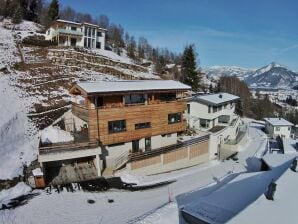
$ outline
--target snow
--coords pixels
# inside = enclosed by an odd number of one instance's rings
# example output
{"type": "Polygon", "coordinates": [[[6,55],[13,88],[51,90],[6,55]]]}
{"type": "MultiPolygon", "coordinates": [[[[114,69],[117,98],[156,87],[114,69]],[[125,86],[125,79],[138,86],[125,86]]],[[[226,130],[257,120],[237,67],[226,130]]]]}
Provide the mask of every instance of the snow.
{"type": "MultiPolygon", "coordinates": [[[[254,155],[256,150],[260,147],[263,140],[259,133],[259,129],[252,127],[250,131],[254,140],[249,142],[243,151],[239,152],[239,164],[231,160],[225,162],[213,161],[197,166],[167,173],[143,177],[132,174],[126,176],[126,180],[137,181],[140,185],[152,182],[176,179],[176,181],[169,185],[148,190],[136,191],[112,190],[96,193],[77,191],[73,193],[65,191],[59,194],[53,191],[49,196],[44,192],[30,200],[28,203],[23,206],[0,213],[0,219],[5,216],[8,221],[12,216],[15,223],[19,223],[28,224],[35,220],[42,220],[43,224],[54,223],[59,223],[63,224],[72,223],[88,224],[103,223],[107,224],[122,223],[140,223],[144,224],[151,223],[160,223],[164,224],[173,223],[178,223],[178,207],[176,203],[167,203],[171,200],[175,200],[179,194],[185,196],[183,202],[186,204],[194,199],[191,193],[208,186],[233,174],[247,171],[249,166],[247,158],[254,155]],[[96,200],[94,204],[87,204],[88,199],[96,200]],[[34,214],[34,218],[29,215],[33,211],[39,211],[34,214]],[[108,203],[107,199],[114,199],[114,203],[108,203]]],[[[123,174],[121,174],[125,178],[123,174]]]]}
{"type": "Polygon", "coordinates": [[[196,101],[213,105],[216,105],[228,102],[234,101],[240,99],[239,97],[228,93],[219,93],[215,94],[209,94],[200,96],[196,96],[191,98],[190,101],[196,101]]]}
{"type": "Polygon", "coordinates": [[[74,140],[74,138],[70,133],[60,129],[60,128],[52,126],[50,126],[41,131],[41,141],[44,143],[54,143],[65,142],[69,142],[74,140]]]}
{"type": "Polygon", "coordinates": [[[37,139],[34,135],[35,129],[29,121],[26,115],[27,110],[26,106],[26,102],[22,101],[18,95],[18,93],[9,83],[8,76],[2,75],[0,77],[1,107],[0,120],[0,156],[1,160],[0,167],[0,179],[6,179],[15,177],[22,173],[23,165],[36,158],[37,148],[37,139]]]}
{"type": "Polygon", "coordinates": [[[127,81],[105,82],[81,82],[77,83],[77,85],[88,93],[100,93],[113,92],[134,91],[139,91],[160,90],[189,90],[192,88],[188,86],[179,82],[171,80],[139,80],[137,81],[127,81]]]}
{"type": "Polygon", "coordinates": [[[41,168],[37,168],[33,170],[32,171],[33,176],[43,176],[43,171],[42,173],[41,168]]]}
{"type": "Polygon", "coordinates": [[[259,197],[255,202],[250,205],[243,211],[233,218],[229,223],[233,224],[240,223],[246,224],[251,223],[297,223],[297,197],[298,181],[297,174],[289,169],[276,181],[277,186],[274,201],[269,201],[263,196],[259,197]]]}
{"type": "Polygon", "coordinates": [[[264,118],[265,121],[273,125],[274,126],[293,126],[293,124],[292,123],[288,121],[283,118],[264,118]]]}
{"type": "Polygon", "coordinates": [[[31,187],[30,187],[23,182],[20,182],[15,186],[9,189],[0,191],[0,205],[3,204],[7,204],[11,199],[27,194],[31,191],[31,187]]]}

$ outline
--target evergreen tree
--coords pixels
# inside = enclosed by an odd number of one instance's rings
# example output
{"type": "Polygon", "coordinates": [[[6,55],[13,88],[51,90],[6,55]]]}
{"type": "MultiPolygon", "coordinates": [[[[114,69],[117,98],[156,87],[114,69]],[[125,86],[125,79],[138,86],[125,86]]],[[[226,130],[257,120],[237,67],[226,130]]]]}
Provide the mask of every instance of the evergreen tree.
{"type": "Polygon", "coordinates": [[[59,4],[58,0],[52,0],[51,4],[50,4],[48,12],[48,16],[51,21],[53,21],[57,19],[58,19],[59,15],[59,4]]]}
{"type": "Polygon", "coordinates": [[[198,91],[199,86],[199,82],[200,80],[196,70],[197,70],[196,63],[196,56],[195,52],[194,45],[189,45],[185,47],[182,58],[182,68],[181,72],[182,74],[182,82],[186,84],[191,86],[193,91],[198,91]]]}

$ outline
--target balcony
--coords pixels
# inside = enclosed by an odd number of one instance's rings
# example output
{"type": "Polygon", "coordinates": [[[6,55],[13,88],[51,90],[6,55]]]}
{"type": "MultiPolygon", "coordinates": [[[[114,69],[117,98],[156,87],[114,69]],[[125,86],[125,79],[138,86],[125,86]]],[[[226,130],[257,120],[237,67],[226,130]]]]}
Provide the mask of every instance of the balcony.
{"type": "Polygon", "coordinates": [[[72,103],[72,112],[74,115],[87,122],[89,121],[89,112],[88,108],[85,107],[81,105],[74,103],[72,103]]]}
{"type": "Polygon", "coordinates": [[[82,37],[83,35],[83,33],[79,31],[67,29],[58,29],[54,31],[52,36],[64,35],[71,36],[77,36],[82,37]]]}

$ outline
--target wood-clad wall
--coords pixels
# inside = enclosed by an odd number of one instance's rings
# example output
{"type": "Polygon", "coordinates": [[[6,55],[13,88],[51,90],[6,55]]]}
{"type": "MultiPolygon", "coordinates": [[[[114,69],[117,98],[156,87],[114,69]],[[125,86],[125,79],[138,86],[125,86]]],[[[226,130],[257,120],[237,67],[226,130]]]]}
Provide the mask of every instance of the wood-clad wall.
{"type": "Polygon", "coordinates": [[[125,107],[121,108],[98,109],[93,109],[89,110],[89,137],[90,141],[96,141],[100,135],[99,139],[103,145],[107,145],[141,139],[141,138],[182,131],[186,130],[186,122],[182,120],[181,122],[173,124],[168,124],[168,114],[181,112],[181,116],[186,108],[186,103],[183,101],[172,101],[174,102],[156,104],[125,107]],[[108,121],[115,121],[118,120],[126,120],[126,132],[115,133],[109,134],[108,127],[108,121]],[[151,122],[151,128],[135,130],[135,124],[146,122],[151,122]],[[96,121],[98,116],[98,122],[96,121]]]}

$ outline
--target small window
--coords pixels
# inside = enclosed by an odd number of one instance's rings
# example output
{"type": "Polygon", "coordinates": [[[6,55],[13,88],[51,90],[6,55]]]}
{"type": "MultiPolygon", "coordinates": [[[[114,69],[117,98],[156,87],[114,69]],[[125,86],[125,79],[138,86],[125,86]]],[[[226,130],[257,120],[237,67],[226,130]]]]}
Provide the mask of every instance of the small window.
{"type": "Polygon", "coordinates": [[[190,114],[190,104],[187,104],[187,113],[190,114]]]}
{"type": "Polygon", "coordinates": [[[119,120],[117,121],[109,121],[108,124],[109,133],[115,133],[122,132],[126,131],[126,121],[124,120],[119,120]]]}
{"type": "Polygon", "coordinates": [[[211,113],[211,106],[208,106],[208,113],[211,113]]]}
{"type": "Polygon", "coordinates": [[[167,101],[165,102],[169,101],[173,101],[176,100],[176,93],[162,93],[164,94],[160,94],[160,100],[163,101],[167,101]]]}
{"type": "Polygon", "coordinates": [[[218,109],[216,106],[213,106],[213,113],[217,112],[217,108],[218,109]]]}
{"type": "Polygon", "coordinates": [[[149,122],[143,122],[145,123],[141,123],[135,124],[135,129],[138,130],[136,129],[141,129],[150,128],[151,127],[151,123],[149,122]]]}
{"type": "Polygon", "coordinates": [[[102,32],[98,31],[97,34],[98,37],[101,37],[102,36],[102,32]]]}
{"type": "Polygon", "coordinates": [[[288,127],[289,132],[291,129],[291,127],[288,127]]]}
{"type": "Polygon", "coordinates": [[[180,113],[176,113],[168,114],[168,124],[172,124],[181,122],[181,113],[179,112],[180,113]]]}
{"type": "Polygon", "coordinates": [[[71,27],[71,30],[76,31],[78,29],[75,27],[71,27]]]}

